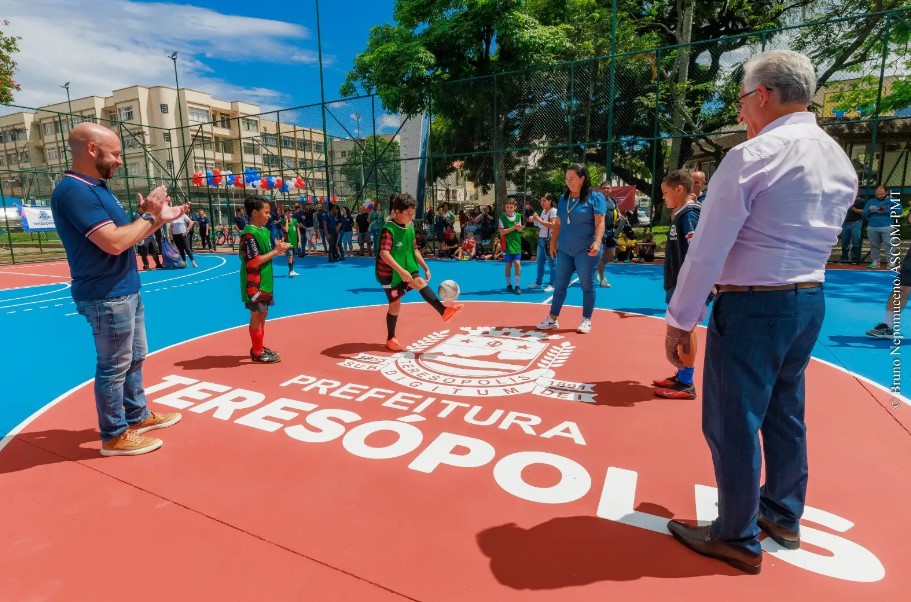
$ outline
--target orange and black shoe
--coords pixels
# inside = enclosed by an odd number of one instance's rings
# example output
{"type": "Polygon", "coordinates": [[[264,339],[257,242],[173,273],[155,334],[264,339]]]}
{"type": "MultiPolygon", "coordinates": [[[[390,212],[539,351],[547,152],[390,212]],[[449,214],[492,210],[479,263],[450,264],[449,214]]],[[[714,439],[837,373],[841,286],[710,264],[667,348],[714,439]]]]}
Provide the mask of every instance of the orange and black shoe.
{"type": "Polygon", "coordinates": [[[664,379],[653,380],[652,385],[659,388],[666,388],[671,387],[679,383],[677,375],[676,374],[672,376],[664,379]]]}
{"type": "Polygon", "coordinates": [[[404,351],[404,347],[401,344],[397,339],[398,338],[393,337],[393,338],[387,340],[385,344],[386,348],[392,351],[397,352],[404,351]]]}
{"type": "Polygon", "coordinates": [[[686,384],[679,381],[668,387],[656,387],[654,392],[658,396],[663,398],[672,399],[689,400],[696,399],[697,396],[694,384],[686,384]]]}
{"type": "Polygon", "coordinates": [[[465,306],[462,304],[454,304],[445,308],[442,318],[444,322],[448,322],[454,318],[465,306]]]}

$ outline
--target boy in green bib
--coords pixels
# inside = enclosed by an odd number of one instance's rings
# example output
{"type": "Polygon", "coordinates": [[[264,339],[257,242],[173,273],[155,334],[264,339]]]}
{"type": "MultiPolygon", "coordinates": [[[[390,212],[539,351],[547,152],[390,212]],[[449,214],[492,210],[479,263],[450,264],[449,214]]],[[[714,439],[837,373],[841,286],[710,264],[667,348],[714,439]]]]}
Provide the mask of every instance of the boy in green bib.
{"type": "Polygon", "coordinates": [[[504,257],[507,292],[521,293],[520,283],[522,242],[523,216],[516,212],[517,202],[515,198],[511,196],[506,199],[505,212],[499,216],[499,231],[503,240],[502,244],[504,257]],[[514,265],[515,269],[515,287],[511,282],[511,272],[514,265]]]}
{"type": "Polygon", "coordinates": [[[449,322],[464,306],[460,304],[454,304],[446,308],[428,285],[431,278],[431,272],[415,244],[415,232],[411,222],[415,213],[416,201],[411,195],[405,194],[393,195],[391,206],[391,219],[385,222],[380,232],[376,265],[376,278],[383,288],[389,303],[386,317],[387,331],[386,347],[392,351],[401,351],[405,349],[396,338],[395,331],[401,304],[401,297],[410,289],[417,290],[421,295],[442,317],[445,322],[449,322]],[[418,265],[424,270],[425,278],[418,277],[418,265]]]}
{"type": "Polygon", "coordinates": [[[300,234],[298,220],[293,217],[291,208],[287,207],[284,211],[284,216],[280,222],[280,227],[283,234],[283,241],[290,243],[290,248],[285,252],[289,268],[289,279],[299,275],[294,270],[294,252],[298,246],[300,238],[300,234]]]}
{"type": "Polygon", "coordinates": [[[239,257],[241,261],[240,279],[241,283],[241,297],[247,308],[251,313],[249,329],[252,346],[250,352],[251,360],[256,363],[275,363],[281,361],[281,356],[264,346],[264,328],[269,306],[274,305],[272,259],[292,248],[288,242],[280,241],[272,248],[270,237],[270,231],[267,227],[271,211],[269,201],[261,197],[246,197],[244,204],[248,222],[241,233],[239,257]]]}

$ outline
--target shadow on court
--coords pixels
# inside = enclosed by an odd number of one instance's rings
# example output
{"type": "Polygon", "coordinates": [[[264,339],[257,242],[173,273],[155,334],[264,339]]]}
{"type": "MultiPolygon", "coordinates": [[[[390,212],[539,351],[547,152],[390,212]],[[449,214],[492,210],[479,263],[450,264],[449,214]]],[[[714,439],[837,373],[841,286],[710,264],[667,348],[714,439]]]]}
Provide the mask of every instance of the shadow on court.
{"type": "Polygon", "coordinates": [[[74,430],[53,429],[49,430],[19,433],[4,449],[0,457],[0,474],[12,473],[26,470],[36,467],[62,462],[86,460],[99,457],[98,449],[83,447],[87,444],[100,441],[98,431],[94,429],[74,430]]]}
{"type": "Polygon", "coordinates": [[[198,370],[228,368],[234,368],[251,362],[249,355],[227,355],[215,356],[212,355],[175,362],[175,365],[188,370],[198,370]]]}
{"type": "MultiPolygon", "coordinates": [[[[548,590],[585,585],[605,581],[630,581],[645,577],[666,578],[686,578],[708,575],[739,575],[736,570],[716,561],[700,557],[685,549],[668,536],[592,516],[573,516],[553,519],[526,529],[512,523],[486,529],[476,536],[479,548],[490,560],[490,570],[497,581],[508,587],[519,590],[548,590]]],[[[654,504],[642,504],[636,509],[661,516],[672,517],[670,510],[654,504]]]]}

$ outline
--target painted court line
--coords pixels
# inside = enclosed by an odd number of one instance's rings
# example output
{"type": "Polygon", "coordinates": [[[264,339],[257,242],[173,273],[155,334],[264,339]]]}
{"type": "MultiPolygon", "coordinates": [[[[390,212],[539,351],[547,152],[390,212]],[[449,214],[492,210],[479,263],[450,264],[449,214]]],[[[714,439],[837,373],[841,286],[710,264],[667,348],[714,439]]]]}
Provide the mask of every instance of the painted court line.
{"type": "MultiPolygon", "coordinates": [[[[578,277],[574,277],[568,286],[568,288],[573,286],[574,284],[579,282],[579,278],[578,277]]],[[[552,295],[544,301],[541,302],[541,304],[550,304],[553,298],[553,295],[552,295]]]]}

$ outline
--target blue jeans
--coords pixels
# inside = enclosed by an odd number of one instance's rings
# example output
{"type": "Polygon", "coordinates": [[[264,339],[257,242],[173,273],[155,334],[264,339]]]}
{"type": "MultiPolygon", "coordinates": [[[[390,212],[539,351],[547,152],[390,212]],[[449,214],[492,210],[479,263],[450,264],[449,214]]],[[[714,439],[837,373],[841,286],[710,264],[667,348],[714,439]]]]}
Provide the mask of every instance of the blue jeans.
{"type": "Polygon", "coordinates": [[[352,248],[352,231],[344,231],[340,233],[341,235],[341,246],[344,253],[351,255],[353,251],[352,248]]]}
{"type": "Polygon", "coordinates": [[[553,287],[555,276],[555,265],[556,261],[550,257],[549,250],[549,239],[540,238],[538,239],[536,256],[537,260],[537,273],[535,282],[538,286],[542,285],[545,267],[545,262],[549,267],[550,276],[548,284],[553,287]]]}
{"type": "Polygon", "coordinates": [[[840,236],[842,247],[841,261],[847,261],[849,258],[849,245],[851,248],[850,260],[856,262],[860,262],[861,252],[861,238],[862,220],[855,221],[843,224],[842,231],[840,236]]]}
{"type": "Polygon", "coordinates": [[[796,530],[804,509],[808,474],[805,421],[805,371],[825,315],[824,288],[766,292],[720,293],[716,298],[708,328],[703,383],[703,432],[711,451],[718,490],[718,519],[713,523],[712,533],[718,539],[759,554],[757,513],[790,530],[796,530]],[[760,489],[760,472],[764,455],[766,474],[765,483],[760,489]],[[760,448],[759,431],[764,442],[760,448]]]}
{"type": "Polygon", "coordinates": [[[76,301],[77,312],[84,316],[91,327],[94,339],[97,359],[94,388],[101,440],[108,441],[122,434],[129,425],[144,421],[149,414],[142,384],[142,365],[147,352],[147,344],[144,320],[144,308],[139,293],[94,301],[76,301]]]}
{"type": "Polygon", "coordinates": [[[592,318],[596,298],[595,291],[595,270],[600,258],[601,252],[594,256],[589,256],[586,250],[574,256],[558,250],[556,261],[556,273],[554,277],[554,292],[550,314],[554,316],[558,316],[565,300],[573,272],[578,274],[580,286],[583,292],[583,318],[592,318]]]}

